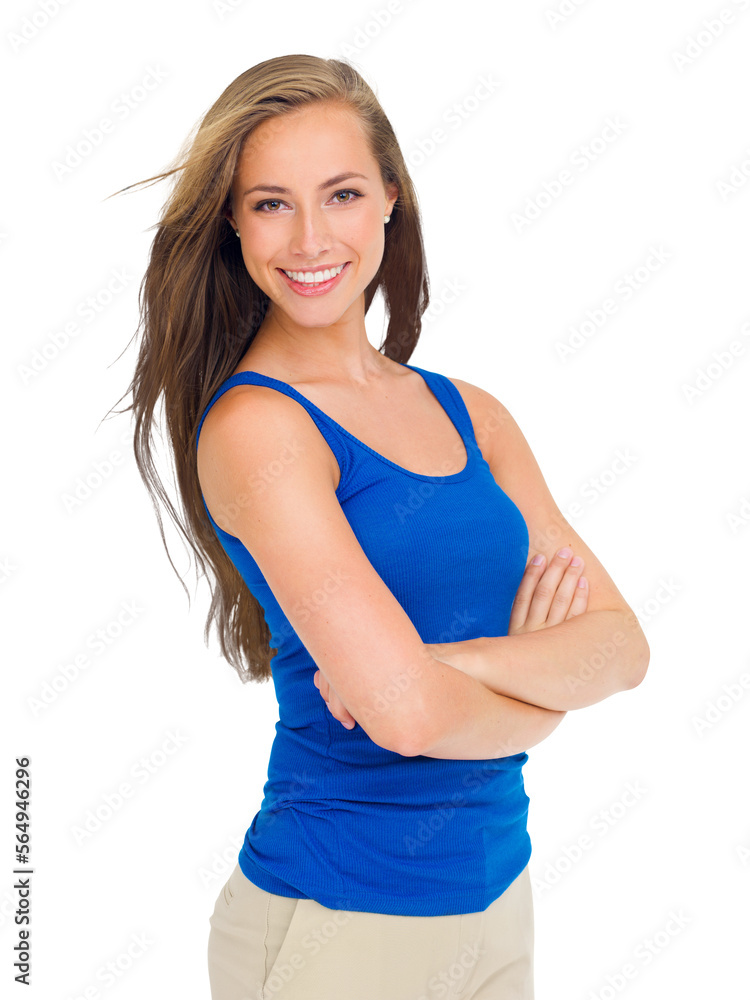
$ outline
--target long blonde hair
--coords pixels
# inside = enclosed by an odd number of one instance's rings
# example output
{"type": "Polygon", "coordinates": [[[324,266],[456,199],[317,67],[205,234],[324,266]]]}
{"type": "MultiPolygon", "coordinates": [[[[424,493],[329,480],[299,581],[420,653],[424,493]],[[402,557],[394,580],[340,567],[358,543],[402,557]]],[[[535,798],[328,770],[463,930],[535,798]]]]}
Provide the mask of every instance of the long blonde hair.
{"type": "Polygon", "coordinates": [[[388,317],[387,334],[378,349],[394,362],[407,363],[421,332],[421,317],[429,302],[429,285],[416,194],[394,131],[371,88],[348,62],[300,54],[273,58],[255,65],[232,82],[194,128],[169,170],[115,192],[119,194],[175,175],[175,183],[162,211],[139,295],[141,341],[134,376],[126,394],[132,392],[132,404],[120,412],[134,411],[134,458],[153,503],[168,558],[176,573],[165,539],[159,503],[163,505],[195,555],[197,570],[209,579],[211,602],[203,635],[207,645],[211,624],[215,621],[222,653],[244,681],[271,678],[270,632],[262,609],[223,548],[205,512],[197,471],[196,436],[200,416],[219,386],[229,377],[248,348],[267,311],[269,299],[247,273],[239,244],[226,217],[231,201],[231,185],[244,142],[263,122],[317,101],[339,102],[358,114],[385,185],[396,183],[399,193],[386,231],[382,263],[365,292],[365,313],[381,288],[388,317]],[[152,446],[156,407],[161,396],[181,509],[176,511],[157,473],[152,446]]]}

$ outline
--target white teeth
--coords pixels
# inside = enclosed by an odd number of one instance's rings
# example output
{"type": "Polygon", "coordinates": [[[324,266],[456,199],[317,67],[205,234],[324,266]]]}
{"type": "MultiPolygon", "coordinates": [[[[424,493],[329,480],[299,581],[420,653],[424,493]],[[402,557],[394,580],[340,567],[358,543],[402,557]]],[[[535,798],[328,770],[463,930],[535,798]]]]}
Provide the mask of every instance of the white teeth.
{"type": "Polygon", "coordinates": [[[291,279],[299,283],[312,284],[320,284],[321,282],[329,280],[340,273],[345,265],[341,265],[336,268],[313,272],[291,271],[284,270],[284,273],[291,279]]]}

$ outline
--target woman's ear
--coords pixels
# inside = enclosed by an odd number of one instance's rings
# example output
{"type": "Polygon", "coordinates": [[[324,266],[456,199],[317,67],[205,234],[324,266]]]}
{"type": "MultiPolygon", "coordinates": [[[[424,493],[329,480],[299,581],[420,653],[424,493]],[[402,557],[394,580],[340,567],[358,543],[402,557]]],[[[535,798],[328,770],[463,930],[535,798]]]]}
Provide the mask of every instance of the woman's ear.
{"type": "Polygon", "coordinates": [[[385,214],[391,215],[393,208],[393,206],[397,200],[399,192],[398,188],[395,183],[389,185],[386,190],[386,195],[388,199],[388,203],[385,214]]]}

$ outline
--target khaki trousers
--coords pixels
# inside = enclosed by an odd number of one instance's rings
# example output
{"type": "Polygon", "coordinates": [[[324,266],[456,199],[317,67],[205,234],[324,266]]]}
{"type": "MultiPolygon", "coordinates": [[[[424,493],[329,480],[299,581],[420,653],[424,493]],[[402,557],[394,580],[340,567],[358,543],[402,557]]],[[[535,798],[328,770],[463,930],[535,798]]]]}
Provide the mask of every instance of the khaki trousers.
{"type": "Polygon", "coordinates": [[[330,909],[313,900],[295,899],[270,893],[251,883],[237,864],[218,896],[209,924],[208,961],[212,1000],[533,1000],[533,902],[528,865],[498,899],[482,912],[434,916],[408,916],[330,909]]]}

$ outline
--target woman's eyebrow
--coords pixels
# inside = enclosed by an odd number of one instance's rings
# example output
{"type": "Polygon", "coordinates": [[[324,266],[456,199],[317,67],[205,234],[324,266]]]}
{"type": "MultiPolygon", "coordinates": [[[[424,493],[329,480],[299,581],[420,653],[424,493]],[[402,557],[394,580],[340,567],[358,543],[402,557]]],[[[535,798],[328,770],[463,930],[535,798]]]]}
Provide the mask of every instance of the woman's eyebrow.
{"type": "MultiPolygon", "coordinates": [[[[354,172],[350,172],[337,175],[324,182],[318,186],[318,190],[323,190],[329,187],[355,177],[367,180],[366,175],[354,172]]],[[[287,194],[291,193],[289,189],[282,187],[263,183],[255,186],[243,192],[242,198],[256,191],[261,191],[282,194],[287,194]]]]}

